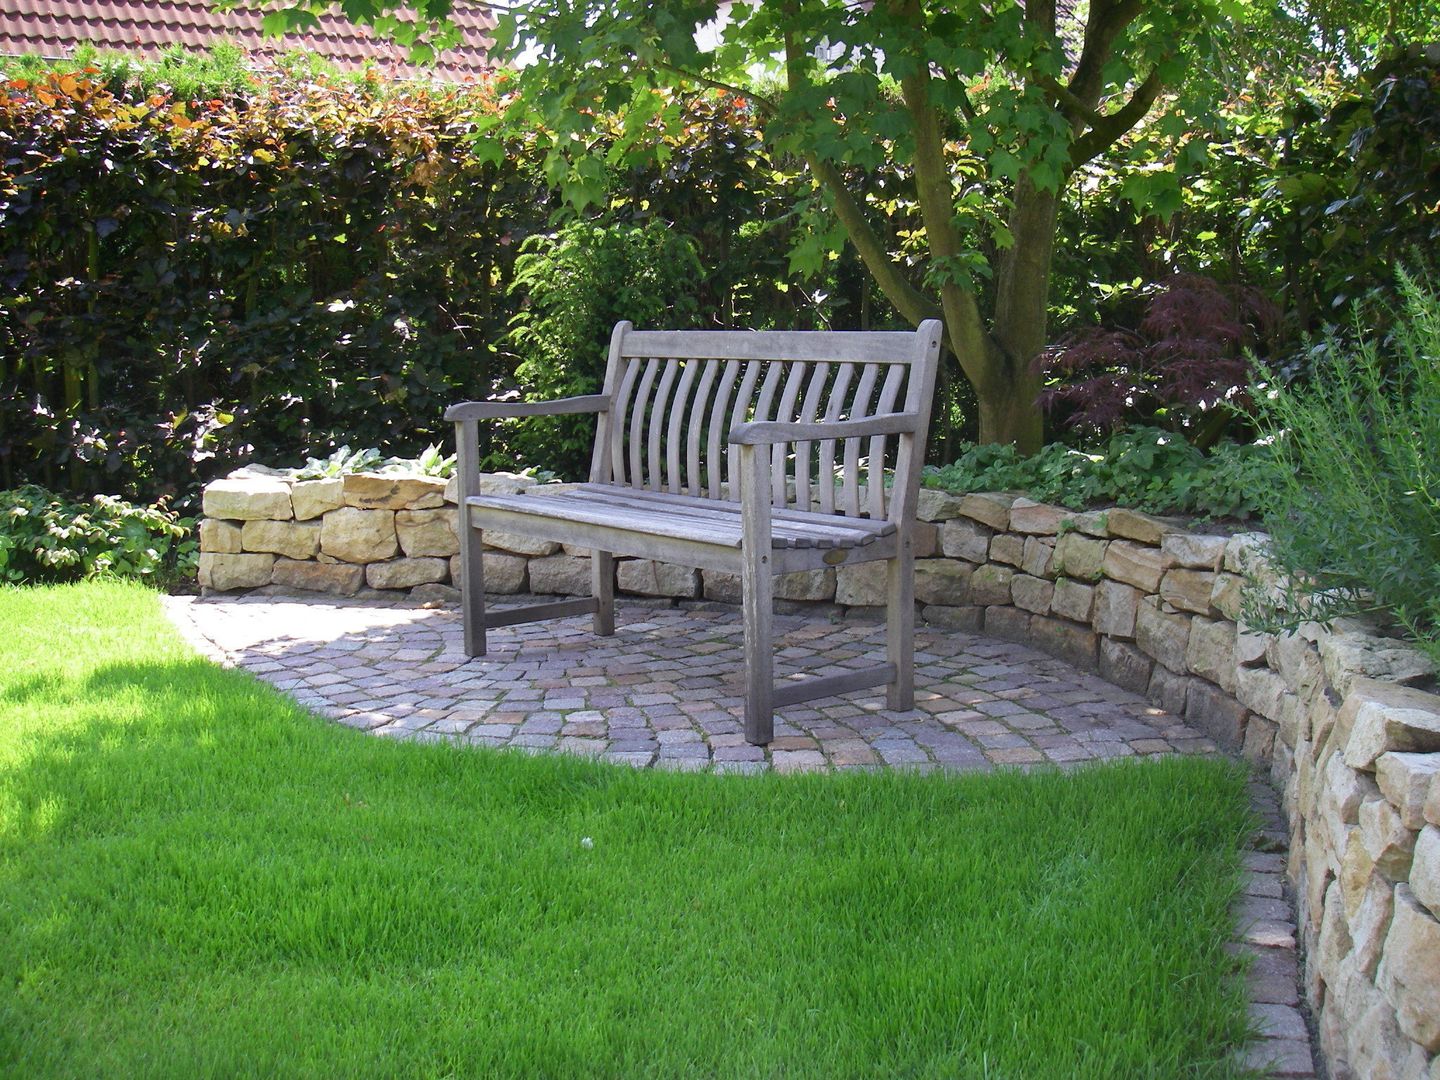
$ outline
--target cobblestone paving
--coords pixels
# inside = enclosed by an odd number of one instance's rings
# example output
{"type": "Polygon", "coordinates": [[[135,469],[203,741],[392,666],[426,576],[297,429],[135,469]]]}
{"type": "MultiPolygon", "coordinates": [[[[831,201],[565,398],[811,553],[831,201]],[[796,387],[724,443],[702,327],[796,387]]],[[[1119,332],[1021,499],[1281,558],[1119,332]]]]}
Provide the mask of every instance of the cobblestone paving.
{"type": "MultiPolygon", "coordinates": [[[[169,609],[191,637],[211,654],[252,672],[340,723],[379,735],[586,754],[635,766],[751,772],[892,767],[964,769],[1075,763],[1123,756],[1215,752],[1214,744],[1182,721],[1129,692],[1022,645],[925,627],[916,632],[916,710],[886,711],[882,688],[788,707],[776,713],[775,740],[765,749],[744,741],[740,700],[742,627],[738,613],[620,603],[615,637],[596,638],[586,616],[491,631],[488,656],[466,660],[458,611],[424,609],[407,602],[298,599],[252,594],[243,598],[174,598],[169,609]]],[[[778,673],[830,674],[873,663],[883,652],[883,627],[872,622],[827,622],[795,616],[776,617],[778,673]]]]}

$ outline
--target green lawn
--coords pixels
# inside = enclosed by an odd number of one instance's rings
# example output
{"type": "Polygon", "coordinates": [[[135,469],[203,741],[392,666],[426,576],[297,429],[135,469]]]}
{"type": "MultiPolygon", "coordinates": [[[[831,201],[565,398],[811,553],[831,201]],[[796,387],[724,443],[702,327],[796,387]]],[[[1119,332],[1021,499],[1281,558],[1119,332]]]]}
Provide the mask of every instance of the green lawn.
{"type": "Polygon", "coordinates": [[[255,680],[196,658],[165,623],[154,594],[116,583],[0,593],[0,1074],[31,1076],[477,1076],[1155,1077],[1232,1075],[1227,1056],[1245,1034],[1245,1006],[1223,951],[1248,815],[1242,770],[1220,761],[1186,760],[1090,768],[1069,775],[740,777],[643,772],[575,760],[391,743],[322,722],[255,680]]]}

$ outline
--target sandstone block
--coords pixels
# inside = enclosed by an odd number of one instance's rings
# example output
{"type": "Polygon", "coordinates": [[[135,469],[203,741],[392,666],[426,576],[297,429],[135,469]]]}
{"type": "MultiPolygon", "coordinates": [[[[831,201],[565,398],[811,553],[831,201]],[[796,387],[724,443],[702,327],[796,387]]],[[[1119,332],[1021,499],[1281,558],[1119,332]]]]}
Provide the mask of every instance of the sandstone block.
{"type": "Polygon", "coordinates": [[[301,560],[314,558],[319,549],[321,526],[319,522],[304,522],[265,520],[251,520],[244,523],[242,531],[242,545],[246,551],[280,554],[292,559],[301,560]]]}
{"type": "Polygon", "coordinates": [[[205,487],[202,498],[203,513],[207,517],[234,520],[287,520],[293,517],[289,482],[264,475],[239,478],[228,478],[214,481],[205,487]]]}
{"type": "Polygon", "coordinates": [[[1215,576],[1212,572],[1182,569],[1174,569],[1166,572],[1162,578],[1160,586],[1160,596],[1167,603],[1180,610],[1205,615],[1211,614],[1210,599],[1215,585],[1215,576]]]}
{"type": "Polygon", "coordinates": [[[440,583],[425,583],[414,587],[410,591],[410,599],[421,604],[424,608],[439,608],[458,604],[461,600],[460,590],[452,586],[440,583]]]}
{"type": "Polygon", "coordinates": [[[959,511],[962,515],[979,522],[994,530],[1001,531],[1008,529],[1010,509],[1015,497],[999,493],[973,493],[962,496],[959,511]]]}
{"type": "Polygon", "coordinates": [[[970,579],[975,569],[968,563],[942,559],[917,562],[915,572],[915,594],[920,603],[950,607],[966,606],[971,603],[970,579]]]}
{"type": "Polygon", "coordinates": [[[1132,644],[1101,637],[1099,641],[1099,669],[1102,677],[1118,686],[1136,693],[1145,694],[1148,689],[1154,665],[1153,661],[1132,644]]]}
{"type": "Polygon", "coordinates": [[[994,534],[992,530],[968,518],[961,517],[944,523],[939,529],[941,551],[948,557],[965,559],[973,563],[987,562],[990,543],[994,534]]]}
{"type": "Polygon", "coordinates": [[[1247,668],[1238,668],[1236,679],[1236,697],[1246,707],[1277,722],[1283,714],[1283,703],[1289,691],[1283,679],[1267,668],[1247,668]]]}
{"type": "Polygon", "coordinates": [[[1215,572],[1221,568],[1228,537],[1178,531],[1166,534],[1161,541],[1162,552],[1171,557],[1177,567],[1215,572]]]}
{"type": "Polygon", "coordinates": [[[447,482],[437,478],[399,474],[357,473],[343,476],[342,493],[346,505],[353,508],[377,510],[396,510],[410,508],[412,504],[428,495],[442,496],[447,482]]]}
{"type": "Polygon", "coordinates": [[[983,630],[985,608],[973,605],[951,607],[939,605],[929,605],[922,608],[921,617],[926,624],[971,634],[978,634],[983,630]]]}
{"type": "Polygon", "coordinates": [[[1425,680],[1435,674],[1435,665],[1427,656],[1405,643],[1364,633],[1331,633],[1320,638],[1318,646],[1326,677],[1339,694],[1347,694],[1355,678],[1360,677],[1402,684],[1425,680]]]}
{"type": "Polygon", "coordinates": [[[301,561],[283,558],[276,560],[273,569],[272,579],[274,585],[344,596],[355,595],[365,582],[365,571],[363,566],[347,563],[322,563],[309,559],[301,561]]]}
{"type": "MultiPolygon", "coordinates": [[[[482,557],[482,569],[485,593],[507,595],[525,592],[527,588],[527,560],[522,557],[499,552],[483,552],[482,557]]],[[[460,558],[457,554],[449,560],[451,583],[457,586],[461,585],[463,580],[460,565],[460,558]]]]}
{"type": "Polygon", "coordinates": [[[1174,522],[1126,508],[1113,508],[1107,512],[1107,527],[1110,535],[1154,546],[1160,545],[1167,534],[1175,529],[1174,522]]]}
{"type": "Polygon", "coordinates": [[[1410,1038],[1432,1053],[1440,1049],[1440,950],[1440,925],[1415,898],[1408,886],[1401,884],[1395,889],[1395,911],[1384,948],[1384,954],[1378,973],[1377,984],[1394,1007],[1400,1028],[1410,1038]]]}
{"type": "Polygon", "coordinates": [[[1185,663],[1189,671],[1211,681],[1230,694],[1236,690],[1235,625],[1228,621],[1197,617],[1192,622],[1185,663]]]}
{"type": "Polygon", "coordinates": [[[1357,831],[1350,836],[1342,856],[1338,877],[1341,888],[1341,897],[1346,909],[1347,918],[1354,919],[1362,903],[1373,879],[1384,882],[1375,875],[1373,861],[1369,855],[1362,838],[1357,831]]]}
{"type": "Polygon", "coordinates": [[[1017,567],[1023,562],[1025,541],[1023,537],[1012,533],[1001,533],[994,536],[990,544],[988,557],[989,561],[1017,567]]]}
{"type": "Polygon", "coordinates": [[[1253,631],[1245,623],[1237,623],[1236,650],[1236,661],[1238,665],[1251,666],[1264,662],[1270,635],[1253,631]]]}
{"type": "Polygon", "coordinates": [[[537,557],[551,556],[560,550],[560,545],[556,542],[498,530],[484,530],[481,536],[486,547],[516,554],[537,557]]]}
{"type": "Polygon", "coordinates": [[[921,488],[918,494],[916,508],[916,516],[921,522],[945,522],[961,516],[961,507],[964,496],[932,488],[921,488]]]}
{"type": "Polygon", "coordinates": [[[1393,751],[1430,753],[1440,750],[1440,698],[1426,693],[1365,678],[1357,678],[1352,683],[1337,720],[1337,735],[1343,735],[1346,762],[1355,768],[1369,769],[1382,754],[1393,751]]]}
{"type": "Polygon", "coordinates": [[[1185,716],[1188,721],[1220,745],[1231,750],[1241,747],[1245,736],[1247,710],[1232,697],[1213,685],[1202,680],[1194,680],[1189,687],[1185,716]]]}
{"type": "Polygon", "coordinates": [[[1070,512],[1063,508],[1041,503],[1022,497],[1014,500],[1009,509],[1009,529],[1015,533],[1046,535],[1055,535],[1058,531],[1061,523],[1070,512]]]}
{"type": "Polygon", "coordinates": [[[407,557],[451,557],[459,552],[459,540],[456,530],[458,526],[458,516],[454,509],[445,509],[399,510],[395,516],[397,538],[401,548],[407,557]]]}
{"type": "Polygon", "coordinates": [[[1314,646],[1302,636],[1289,633],[1282,633],[1271,638],[1267,645],[1267,657],[1272,668],[1280,673],[1292,689],[1305,700],[1311,699],[1324,686],[1324,675],[1319,656],[1314,646]]]}
{"type": "Polygon", "coordinates": [[[1235,621],[1241,617],[1244,603],[1244,579],[1237,575],[1221,572],[1216,575],[1210,599],[1210,606],[1228,620],[1235,621]]]}
{"type": "Polygon", "coordinates": [[[846,606],[877,606],[885,604],[886,564],[878,561],[851,565],[842,565],[837,569],[836,603],[846,606]]]}
{"type": "Polygon", "coordinates": [[[1076,622],[1089,624],[1094,610],[1094,587],[1082,584],[1069,578],[1063,578],[1055,581],[1054,592],[1051,602],[1052,613],[1076,622]]]}
{"type": "Polygon", "coordinates": [[[826,568],[780,575],[775,578],[774,594],[777,599],[798,602],[830,602],[836,598],[836,570],[826,568]]]}
{"type": "Polygon", "coordinates": [[[1325,895],[1318,943],[1311,960],[1327,984],[1335,985],[1339,980],[1341,963],[1351,951],[1352,942],[1343,904],[1340,899],[1338,882],[1332,881],[1325,895]]]}
{"type": "Polygon", "coordinates": [[[1353,958],[1356,970],[1367,977],[1373,979],[1381,959],[1384,941],[1392,919],[1394,907],[1393,902],[1394,887],[1377,874],[1372,874],[1368,879],[1350,922],[1350,930],[1353,946],[1353,958]]]}
{"type": "Polygon", "coordinates": [[[1265,533],[1250,532],[1233,535],[1227,540],[1222,561],[1222,568],[1228,572],[1249,575],[1263,576],[1266,549],[1269,543],[1269,538],[1265,533]],[[1256,575],[1256,571],[1261,571],[1261,575],[1256,575]]]}
{"type": "Polygon", "coordinates": [[[321,516],[327,512],[345,505],[343,493],[343,479],[339,477],[297,481],[290,487],[294,516],[298,520],[310,520],[321,516]]]}
{"type": "MultiPolygon", "coordinates": [[[[971,602],[985,606],[1010,604],[1011,600],[1011,584],[1015,572],[1007,567],[987,564],[976,568],[970,577],[971,602]]],[[[987,628],[989,616],[987,613],[987,628]]]]}
{"type": "Polygon", "coordinates": [[[1113,541],[1107,547],[1102,564],[1102,571],[1109,579],[1130,585],[1146,593],[1155,593],[1158,589],[1165,570],[1169,568],[1169,558],[1157,549],[1125,541],[1113,541]]]}
{"type": "Polygon", "coordinates": [[[1049,613],[1054,591],[1054,584],[1041,578],[1018,573],[1012,580],[1011,591],[1015,606],[1034,613],[1043,615],[1049,613]]]}
{"type": "Polygon", "coordinates": [[[399,550],[393,512],[382,510],[368,510],[347,506],[329,512],[321,519],[320,548],[322,552],[342,561],[357,563],[379,562],[394,557],[399,550]]]}
{"type": "Polygon", "coordinates": [[[198,529],[200,548],[201,552],[236,554],[242,551],[242,527],[232,522],[206,518],[200,521],[198,529]]]}
{"type": "Polygon", "coordinates": [[[673,597],[690,599],[700,595],[700,573],[696,569],[648,559],[626,559],[617,564],[617,586],[621,591],[640,595],[673,597]]]}
{"type": "Polygon", "coordinates": [[[448,559],[436,557],[412,558],[402,558],[368,564],[365,569],[366,579],[370,587],[377,589],[407,589],[417,585],[444,581],[449,575],[448,559]]]}
{"type": "Polygon", "coordinates": [[[1376,779],[1381,791],[1397,810],[1406,828],[1414,830],[1422,828],[1425,823],[1424,806],[1432,786],[1440,775],[1440,754],[1422,754],[1399,752],[1389,752],[1376,759],[1376,779]]]}
{"type": "Polygon", "coordinates": [[[1146,653],[1172,671],[1183,674],[1186,669],[1185,661],[1190,631],[1190,618],[1185,615],[1165,613],[1161,610],[1158,599],[1152,595],[1140,599],[1135,630],[1137,645],[1146,653]]]}
{"type": "Polygon", "coordinates": [[[1032,614],[1008,605],[998,605],[985,608],[984,631],[987,635],[1009,641],[1029,643],[1032,614]]]}
{"type": "Polygon", "coordinates": [[[199,558],[198,579],[200,587],[224,592],[237,589],[254,588],[270,584],[273,568],[276,558],[273,554],[240,554],[202,553],[199,558]]]}
{"type": "Polygon", "coordinates": [[[1389,881],[1402,881],[1408,877],[1413,857],[1416,833],[1405,828],[1396,810],[1383,798],[1371,798],[1362,803],[1359,810],[1359,822],[1362,840],[1378,872],[1389,881]]]}
{"type": "Polygon", "coordinates": [[[1108,542],[1075,532],[1069,532],[1059,538],[1055,551],[1056,572],[1066,577],[1089,582],[1097,581],[1102,575],[1102,567],[1108,542]]]}
{"type": "MultiPolygon", "coordinates": [[[[479,474],[479,492],[483,495],[516,494],[524,493],[538,486],[543,486],[532,476],[516,473],[502,472],[479,474]]],[[[454,502],[459,500],[449,498],[449,490],[447,485],[446,500],[454,502]]]]}
{"type": "Polygon", "coordinates": [[[1076,667],[1088,671],[1098,671],[1097,652],[1097,637],[1089,627],[1053,618],[1038,615],[1030,620],[1030,643],[1048,654],[1064,660],[1076,667]]]}
{"type": "Polygon", "coordinates": [[[1025,540],[1020,568],[1026,573],[1036,577],[1051,577],[1053,573],[1055,546],[1049,539],[1029,535],[1025,540]]]}
{"type": "Polygon", "coordinates": [[[1096,586],[1093,625],[1097,632],[1108,637],[1124,639],[1134,638],[1141,593],[1137,589],[1119,582],[1100,581],[1096,586]]]}
{"type": "Polygon", "coordinates": [[[940,553],[939,526],[923,521],[916,521],[913,526],[913,532],[912,545],[915,558],[921,559],[934,557],[940,553]]]}
{"type": "Polygon", "coordinates": [[[1153,668],[1150,684],[1146,694],[1148,701],[1178,717],[1185,715],[1189,690],[1196,680],[1174,673],[1158,663],[1153,668]]]}
{"type": "Polygon", "coordinates": [[[1106,511],[1086,511],[1074,513],[1067,516],[1064,523],[1068,527],[1085,535],[1098,538],[1108,538],[1108,516],[1106,511]]]}
{"type": "Polygon", "coordinates": [[[741,581],[739,575],[706,569],[702,573],[702,590],[705,599],[725,603],[740,604],[743,600],[741,581]]]}
{"type": "Polygon", "coordinates": [[[1409,880],[1410,887],[1416,898],[1435,916],[1440,917],[1440,828],[1428,824],[1420,831],[1415,846],[1409,880]]]}
{"type": "MultiPolygon", "coordinates": [[[[1270,761],[1276,738],[1278,725],[1256,714],[1250,714],[1246,720],[1241,752],[1245,760],[1258,764],[1264,764],[1270,761]]],[[[1191,695],[1193,699],[1195,686],[1192,682],[1191,695]]]]}
{"type": "Polygon", "coordinates": [[[574,596],[590,596],[590,560],[556,554],[531,559],[528,564],[531,589],[534,593],[574,596]]]}

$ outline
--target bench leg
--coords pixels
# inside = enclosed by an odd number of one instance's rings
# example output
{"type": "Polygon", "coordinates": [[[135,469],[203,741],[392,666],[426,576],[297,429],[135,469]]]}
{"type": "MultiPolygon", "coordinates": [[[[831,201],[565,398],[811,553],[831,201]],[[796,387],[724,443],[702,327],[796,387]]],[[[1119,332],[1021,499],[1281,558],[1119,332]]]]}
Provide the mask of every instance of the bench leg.
{"type": "Polygon", "coordinates": [[[591,577],[592,595],[597,603],[593,618],[593,631],[598,636],[611,636],[615,633],[614,610],[614,586],[615,582],[613,553],[592,549],[591,560],[591,577]]]}
{"type": "Polygon", "coordinates": [[[773,705],[772,696],[774,684],[773,627],[773,579],[768,565],[750,568],[749,564],[742,578],[745,668],[744,731],[747,742],[756,745],[766,745],[773,740],[773,705]]]}
{"type": "Polygon", "coordinates": [[[481,530],[470,526],[466,518],[466,507],[461,506],[461,587],[465,653],[471,657],[485,656],[486,652],[485,603],[482,551],[483,543],[481,530]]]}
{"type": "Polygon", "coordinates": [[[907,541],[902,543],[901,554],[887,562],[887,606],[886,625],[887,661],[895,666],[895,680],[887,685],[887,708],[893,710],[911,710],[914,706],[914,660],[913,656],[915,620],[914,589],[914,555],[907,541]]]}

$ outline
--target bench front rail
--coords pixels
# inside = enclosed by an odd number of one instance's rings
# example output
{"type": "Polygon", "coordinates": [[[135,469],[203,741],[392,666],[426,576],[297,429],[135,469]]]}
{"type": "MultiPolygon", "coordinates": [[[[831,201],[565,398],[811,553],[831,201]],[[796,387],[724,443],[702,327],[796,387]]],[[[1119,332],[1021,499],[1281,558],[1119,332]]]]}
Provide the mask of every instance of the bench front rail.
{"type": "Polygon", "coordinates": [[[613,332],[604,387],[600,394],[536,403],[466,402],[446,411],[457,426],[462,589],[466,650],[472,657],[485,654],[487,628],[589,613],[599,636],[614,633],[614,555],[641,557],[738,574],[742,584],[745,649],[745,734],[750,743],[770,742],[775,707],[884,684],[890,709],[913,707],[913,520],[941,339],[940,322],[928,319],[914,332],[637,331],[624,321],[613,332]],[[774,684],[772,607],[774,575],[876,560],[887,561],[887,655],[884,663],[842,674],[774,684]],[[478,422],[502,417],[597,413],[597,430],[589,482],[547,493],[543,485],[516,496],[479,494],[478,422]],[[481,553],[487,528],[591,549],[592,596],[486,613],[481,553]]]}

